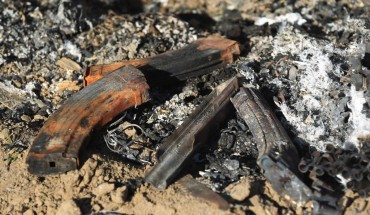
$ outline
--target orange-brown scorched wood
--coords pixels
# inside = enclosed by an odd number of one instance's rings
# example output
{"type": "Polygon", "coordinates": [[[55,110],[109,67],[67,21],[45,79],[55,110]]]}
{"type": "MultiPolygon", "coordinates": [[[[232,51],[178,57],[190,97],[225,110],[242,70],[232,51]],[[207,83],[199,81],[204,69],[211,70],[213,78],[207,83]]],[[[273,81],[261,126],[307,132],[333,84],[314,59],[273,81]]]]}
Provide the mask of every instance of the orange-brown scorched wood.
{"type": "Polygon", "coordinates": [[[28,165],[29,172],[37,175],[41,175],[64,172],[78,168],[78,156],[82,147],[88,140],[91,134],[95,129],[99,129],[110,121],[124,110],[141,104],[149,99],[149,87],[143,74],[137,69],[133,67],[123,67],[113,72],[109,73],[102,79],[79,91],[70,98],[54,113],[50,117],[46,122],[35,139],[31,147],[26,161],[28,165]]]}

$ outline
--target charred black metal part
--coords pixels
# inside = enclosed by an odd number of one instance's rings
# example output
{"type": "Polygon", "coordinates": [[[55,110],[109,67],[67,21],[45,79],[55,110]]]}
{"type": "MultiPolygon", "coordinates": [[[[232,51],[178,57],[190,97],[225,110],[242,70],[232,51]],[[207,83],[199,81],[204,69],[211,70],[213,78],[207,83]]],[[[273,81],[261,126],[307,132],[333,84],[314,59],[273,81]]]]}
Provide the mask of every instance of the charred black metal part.
{"type": "Polygon", "coordinates": [[[214,192],[203,184],[194,179],[191,175],[186,175],[176,182],[177,183],[193,196],[201,199],[214,205],[218,208],[222,210],[226,210],[229,209],[229,205],[227,201],[224,199],[218,194],[214,192]]]}
{"type": "Polygon", "coordinates": [[[230,98],[238,89],[238,81],[236,78],[232,78],[218,86],[207,96],[205,100],[187,119],[160,147],[157,152],[158,162],[145,177],[145,182],[149,183],[155,187],[161,189],[165,189],[178,174],[186,163],[186,162],[200,146],[205,145],[209,135],[213,135],[211,134],[228,115],[228,111],[231,107],[230,98]]]}
{"type": "Polygon", "coordinates": [[[313,165],[311,161],[307,159],[302,159],[298,166],[298,170],[303,173],[305,173],[309,171],[309,170],[313,168],[313,165]]]}
{"type": "MultiPolygon", "coordinates": [[[[280,195],[288,197],[298,205],[302,205],[310,200],[312,200],[324,210],[329,211],[333,214],[341,213],[337,203],[338,198],[329,194],[324,194],[322,189],[316,191],[312,189],[302,180],[302,176],[298,169],[299,157],[296,149],[286,132],[262,96],[255,90],[242,88],[231,100],[239,115],[245,120],[257,143],[259,151],[259,156],[257,162],[260,167],[264,170],[265,177],[269,180],[273,187],[280,195]]],[[[299,167],[303,172],[308,171],[312,164],[306,160],[299,167]]],[[[315,214],[320,214],[320,211],[315,211],[315,214]]]]}
{"type": "Polygon", "coordinates": [[[241,88],[240,90],[231,100],[238,113],[245,121],[253,135],[257,143],[259,151],[258,164],[264,170],[264,174],[268,180],[272,183],[273,188],[281,194],[290,196],[293,200],[299,204],[302,204],[306,202],[311,198],[312,194],[311,190],[297,176],[301,174],[298,172],[297,167],[299,160],[298,154],[295,147],[288,136],[286,132],[279,122],[276,117],[263,98],[256,90],[241,88]]]}
{"type": "Polygon", "coordinates": [[[370,159],[368,152],[364,147],[359,150],[355,149],[351,150],[338,148],[331,144],[327,144],[325,147],[325,151],[316,151],[312,152],[310,157],[302,158],[299,165],[299,170],[302,172],[308,172],[313,182],[313,187],[317,190],[323,189],[332,191],[341,194],[344,188],[352,189],[354,192],[370,193],[370,186],[369,181],[370,175],[369,171],[370,163],[370,159]],[[339,180],[340,177],[346,180],[339,180]]]}
{"type": "Polygon", "coordinates": [[[141,164],[152,164],[151,159],[151,149],[144,146],[149,144],[145,138],[146,134],[142,128],[138,124],[124,123],[117,127],[113,127],[118,124],[119,124],[126,115],[126,114],[119,119],[115,122],[114,122],[107,128],[107,132],[104,136],[104,140],[106,143],[108,148],[112,151],[119,154],[128,159],[132,161],[137,162],[141,164]],[[124,131],[128,129],[134,129],[136,133],[132,136],[127,136],[124,131]]]}
{"type": "Polygon", "coordinates": [[[302,205],[308,201],[312,198],[313,194],[310,188],[288,168],[284,163],[280,161],[276,161],[267,155],[263,155],[259,160],[259,165],[264,171],[265,177],[269,180],[273,187],[279,194],[283,196],[287,195],[295,202],[299,205],[302,205]]]}
{"type": "Polygon", "coordinates": [[[261,160],[262,156],[267,155],[276,160],[281,160],[287,164],[293,171],[295,171],[300,160],[296,149],[286,132],[267,103],[263,98],[256,90],[241,88],[240,90],[231,100],[240,116],[243,118],[248,126],[257,142],[259,150],[259,160],[261,160]]]}

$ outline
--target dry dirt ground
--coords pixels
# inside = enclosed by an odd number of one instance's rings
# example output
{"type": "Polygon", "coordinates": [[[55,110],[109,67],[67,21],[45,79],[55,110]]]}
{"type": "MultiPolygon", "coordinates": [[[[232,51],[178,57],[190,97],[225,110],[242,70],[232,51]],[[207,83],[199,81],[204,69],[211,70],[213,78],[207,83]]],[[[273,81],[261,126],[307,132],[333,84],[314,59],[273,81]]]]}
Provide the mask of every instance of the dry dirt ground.
{"type": "MultiPolygon", "coordinates": [[[[272,17],[297,11],[305,15],[306,19],[312,19],[309,26],[300,27],[297,23],[285,29],[295,35],[318,40],[324,34],[334,31],[331,28],[345,19],[340,15],[345,14],[363,21],[369,29],[369,6],[366,0],[330,1],[230,1],[223,0],[211,1],[144,1],[141,5],[129,0],[125,6],[114,0],[79,1],[77,4],[67,0],[43,0],[26,2],[0,1],[0,146],[0,214],[189,214],[310,214],[312,210],[312,202],[308,203],[302,207],[298,207],[276,193],[258,171],[258,167],[253,167],[257,175],[244,175],[233,181],[223,190],[222,195],[230,204],[230,208],[225,211],[219,209],[213,204],[192,196],[176,182],[163,191],[159,191],[140,181],[152,165],[147,164],[141,165],[131,162],[108,150],[102,139],[102,135],[97,134],[82,155],[81,169],[53,176],[38,177],[29,174],[25,162],[28,149],[33,139],[47,118],[60,106],[63,101],[82,88],[82,71],[85,66],[151,56],[172,49],[176,49],[201,37],[213,34],[225,36],[238,41],[242,47],[241,59],[229,69],[248,77],[248,70],[236,69],[243,62],[252,59],[259,62],[260,69],[270,64],[273,69],[276,62],[285,62],[283,57],[278,60],[262,60],[271,50],[276,38],[287,38],[282,33],[276,37],[280,24],[274,24],[257,27],[253,24],[259,17],[272,17]]],[[[360,197],[359,193],[348,190],[341,202],[345,214],[370,214],[370,197],[360,197]]],[[[167,115],[148,126],[160,141],[175,129],[176,125],[169,123],[171,115],[167,115]]],[[[183,108],[179,115],[181,122],[194,108],[194,104],[179,101],[179,96],[171,98],[172,103],[183,108]]],[[[172,108],[168,104],[163,106],[154,103],[153,112],[172,108]]],[[[349,31],[348,40],[352,40],[351,35],[361,35],[366,33],[349,31]]],[[[330,42],[330,36],[322,40],[330,42]]]]}
{"type": "MultiPolygon", "coordinates": [[[[239,204],[232,205],[228,211],[219,210],[216,206],[188,194],[178,185],[174,184],[164,191],[158,191],[145,184],[139,186],[135,190],[131,188],[137,186],[135,180],[143,177],[148,167],[136,167],[103,155],[96,151],[89,153],[90,158],[86,161],[81,169],[56,176],[38,177],[28,174],[25,163],[25,153],[20,154],[18,159],[14,161],[9,170],[5,165],[1,165],[0,170],[1,178],[0,185],[0,192],[1,214],[112,214],[253,214],[309,214],[311,210],[309,202],[304,209],[297,209],[271,189],[270,185],[265,180],[250,182],[246,178],[243,186],[239,186],[239,189],[251,189],[247,194],[240,190],[234,192],[242,192],[241,196],[248,196],[239,204]]],[[[349,205],[344,214],[368,214],[370,209],[369,198],[363,199],[349,191],[346,205],[349,205]]],[[[5,156],[2,151],[0,156],[5,156]]]]}

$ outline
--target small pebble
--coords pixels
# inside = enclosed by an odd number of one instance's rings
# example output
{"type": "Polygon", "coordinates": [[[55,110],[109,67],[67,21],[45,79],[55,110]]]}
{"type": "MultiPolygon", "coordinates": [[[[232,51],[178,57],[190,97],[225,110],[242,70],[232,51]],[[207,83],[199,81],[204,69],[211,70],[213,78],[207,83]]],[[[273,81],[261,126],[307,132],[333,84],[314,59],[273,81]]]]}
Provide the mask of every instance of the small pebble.
{"type": "Polygon", "coordinates": [[[11,139],[9,129],[5,128],[0,132],[0,141],[3,141],[5,143],[11,143],[11,139]]]}
{"type": "Polygon", "coordinates": [[[27,115],[22,115],[21,118],[23,121],[27,122],[31,121],[31,118],[27,115]]]}
{"type": "Polygon", "coordinates": [[[297,74],[298,71],[296,67],[292,66],[289,70],[288,75],[289,80],[296,80],[297,74]]]}
{"type": "Polygon", "coordinates": [[[92,206],[92,210],[96,212],[100,211],[102,208],[99,204],[95,204],[92,206]]]}

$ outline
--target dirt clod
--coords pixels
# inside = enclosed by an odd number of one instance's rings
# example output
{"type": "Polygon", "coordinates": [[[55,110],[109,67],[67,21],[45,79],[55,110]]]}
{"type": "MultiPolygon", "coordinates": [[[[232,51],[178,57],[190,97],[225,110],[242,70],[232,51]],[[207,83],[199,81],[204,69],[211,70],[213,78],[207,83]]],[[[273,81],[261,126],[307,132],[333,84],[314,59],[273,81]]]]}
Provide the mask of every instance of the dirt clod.
{"type": "Polygon", "coordinates": [[[128,195],[128,190],[127,186],[123,186],[116,189],[116,190],[111,193],[111,198],[113,202],[120,204],[124,203],[127,199],[128,195]]]}
{"type": "Polygon", "coordinates": [[[230,195],[234,200],[238,201],[242,201],[246,199],[249,196],[250,192],[250,187],[251,189],[250,183],[247,178],[243,177],[240,181],[233,184],[230,184],[225,190],[230,193],[230,195]]]}
{"type": "Polygon", "coordinates": [[[59,207],[56,213],[56,215],[80,215],[82,214],[80,209],[77,205],[74,200],[70,199],[63,202],[59,207]]]}
{"type": "Polygon", "coordinates": [[[35,215],[35,212],[31,209],[27,209],[29,210],[25,211],[23,215],[35,215]]]}
{"type": "Polygon", "coordinates": [[[103,183],[99,185],[93,190],[93,194],[99,197],[111,192],[112,191],[114,190],[114,184],[108,183],[103,183]]]}
{"type": "Polygon", "coordinates": [[[1,129],[0,136],[0,141],[3,141],[5,143],[10,143],[11,141],[10,133],[9,129],[5,128],[2,130],[1,129]]]}
{"type": "Polygon", "coordinates": [[[255,213],[256,214],[261,215],[259,214],[266,215],[271,215],[278,214],[278,208],[275,207],[270,205],[265,205],[259,201],[262,200],[257,196],[256,195],[249,199],[249,200],[252,204],[252,205],[249,209],[255,213]]]}

